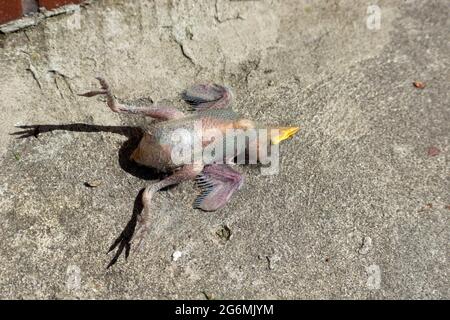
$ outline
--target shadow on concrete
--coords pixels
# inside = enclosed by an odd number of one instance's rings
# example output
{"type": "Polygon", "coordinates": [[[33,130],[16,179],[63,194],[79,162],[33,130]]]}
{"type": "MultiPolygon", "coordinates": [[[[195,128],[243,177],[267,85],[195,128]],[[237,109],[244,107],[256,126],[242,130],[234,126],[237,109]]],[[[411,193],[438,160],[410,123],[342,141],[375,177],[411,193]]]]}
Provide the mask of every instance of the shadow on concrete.
{"type": "MultiPolygon", "coordinates": [[[[93,125],[81,123],[75,123],[73,124],[68,124],[52,125],[48,124],[42,125],[28,125],[16,126],[21,130],[10,134],[20,139],[32,137],[38,138],[41,134],[58,130],[64,131],[83,132],[107,132],[124,135],[128,138],[121,146],[118,153],[119,157],[119,163],[122,169],[136,177],[146,180],[157,180],[162,179],[167,176],[167,173],[163,173],[151,168],[137,165],[134,161],[130,160],[130,156],[137,146],[143,135],[143,129],[132,126],[113,126],[93,125]]],[[[143,207],[141,199],[144,189],[141,189],[135,199],[132,216],[122,232],[115,240],[109,249],[108,253],[117,248],[117,250],[107,267],[108,268],[114,265],[124,250],[125,260],[129,256],[131,245],[131,241],[135,231],[138,218],[142,211],[143,207]]]]}
{"type": "Polygon", "coordinates": [[[61,124],[53,125],[49,124],[37,125],[26,125],[18,126],[16,127],[24,130],[11,133],[19,139],[33,137],[38,138],[41,134],[58,130],[62,131],[85,132],[106,132],[118,134],[125,136],[128,138],[121,146],[118,153],[119,159],[119,163],[122,169],[136,177],[146,180],[155,180],[163,178],[166,174],[160,172],[155,169],[137,165],[134,161],[130,160],[130,155],[138,145],[143,135],[143,129],[131,126],[113,126],[93,125],[81,123],[76,123],[72,124],[61,124]]]}

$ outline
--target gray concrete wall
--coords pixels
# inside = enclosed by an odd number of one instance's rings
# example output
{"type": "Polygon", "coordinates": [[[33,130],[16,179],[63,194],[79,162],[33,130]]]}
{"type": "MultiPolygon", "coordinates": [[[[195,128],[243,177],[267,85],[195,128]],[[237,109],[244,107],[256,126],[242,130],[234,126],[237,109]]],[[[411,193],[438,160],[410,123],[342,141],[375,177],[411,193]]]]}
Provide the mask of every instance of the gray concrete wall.
{"type": "Polygon", "coordinates": [[[450,195],[448,148],[450,128],[448,1],[375,1],[382,13],[379,29],[367,12],[368,3],[357,1],[117,1],[96,1],[78,12],[46,18],[38,26],[0,36],[0,266],[0,298],[336,298],[448,298],[448,236],[450,195]],[[127,102],[167,101],[185,109],[177,94],[184,88],[196,82],[213,81],[233,86],[236,97],[235,110],[255,120],[300,126],[303,130],[281,148],[281,169],[279,175],[263,176],[253,167],[238,168],[247,177],[244,186],[225,209],[210,214],[192,209],[196,187],[188,182],[157,195],[154,205],[153,225],[141,252],[131,254],[127,264],[121,259],[112,269],[105,269],[111,257],[104,254],[130,218],[138,191],[156,179],[152,172],[133,167],[119,159],[134,145],[116,129],[99,127],[145,125],[145,119],[111,113],[100,99],[84,99],[74,94],[97,86],[94,76],[102,74],[112,83],[116,96],[127,102]],[[44,133],[16,140],[14,125],[55,125],[83,123],[44,133]],[[427,85],[422,91],[411,84],[418,79],[427,85]],[[84,183],[99,180],[98,188],[87,188],[84,183]]]}

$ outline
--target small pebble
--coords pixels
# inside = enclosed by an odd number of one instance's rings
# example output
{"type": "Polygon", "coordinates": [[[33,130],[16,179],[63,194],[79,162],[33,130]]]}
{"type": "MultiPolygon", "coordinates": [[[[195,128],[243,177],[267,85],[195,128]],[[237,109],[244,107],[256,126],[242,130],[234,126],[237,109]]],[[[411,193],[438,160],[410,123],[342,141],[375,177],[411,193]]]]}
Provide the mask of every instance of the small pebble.
{"type": "Polygon", "coordinates": [[[101,185],[101,181],[99,180],[95,180],[93,181],[85,182],[84,185],[91,188],[95,188],[101,185]]]}
{"type": "Polygon", "coordinates": [[[278,255],[275,255],[271,256],[267,256],[268,266],[269,270],[272,270],[276,269],[277,265],[277,264],[281,259],[278,255]]]}
{"type": "Polygon", "coordinates": [[[175,261],[177,261],[180,257],[181,259],[182,253],[182,252],[177,250],[174,252],[173,252],[172,256],[172,260],[175,261]]]}
{"type": "Polygon", "coordinates": [[[221,240],[225,241],[225,242],[230,240],[232,235],[231,229],[226,225],[223,225],[225,226],[221,226],[216,232],[216,234],[221,240]]]}
{"type": "Polygon", "coordinates": [[[201,292],[203,293],[204,297],[208,300],[213,300],[214,298],[214,296],[206,291],[201,292]]]}
{"type": "Polygon", "coordinates": [[[358,252],[363,255],[367,254],[370,250],[372,247],[372,239],[370,237],[366,236],[365,238],[364,236],[362,243],[361,247],[360,247],[358,252]]]}
{"type": "Polygon", "coordinates": [[[424,83],[419,81],[414,81],[416,82],[413,82],[414,87],[415,87],[419,89],[421,89],[425,88],[425,84],[424,83]]]}
{"type": "Polygon", "coordinates": [[[429,157],[430,156],[436,156],[440,154],[440,150],[436,147],[432,146],[430,147],[429,147],[427,151],[429,157]]]}

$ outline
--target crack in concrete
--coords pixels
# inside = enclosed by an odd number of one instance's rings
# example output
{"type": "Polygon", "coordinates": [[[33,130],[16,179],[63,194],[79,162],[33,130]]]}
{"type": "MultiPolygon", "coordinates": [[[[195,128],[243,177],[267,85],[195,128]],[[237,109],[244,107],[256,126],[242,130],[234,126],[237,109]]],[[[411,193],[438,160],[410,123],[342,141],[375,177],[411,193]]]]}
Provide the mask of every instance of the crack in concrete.
{"type": "Polygon", "coordinates": [[[61,98],[64,99],[64,95],[63,95],[61,90],[58,84],[57,77],[54,77],[54,82],[58,92],[59,92],[61,98]]]}
{"type": "Polygon", "coordinates": [[[185,58],[189,60],[191,64],[195,66],[196,64],[191,56],[188,55],[185,50],[184,46],[180,41],[176,40],[175,41],[179,46],[182,54],[185,58]]]}
{"type": "Polygon", "coordinates": [[[26,68],[26,72],[27,71],[31,73],[33,78],[36,82],[38,85],[40,90],[42,90],[42,86],[39,80],[37,75],[37,71],[35,67],[30,63],[28,68],[26,68]]]}
{"type": "Polygon", "coordinates": [[[241,16],[239,12],[238,13],[235,17],[228,18],[222,19],[219,16],[218,0],[216,0],[215,3],[215,11],[214,18],[217,23],[221,24],[229,21],[238,20],[245,20],[245,18],[241,16]]]}

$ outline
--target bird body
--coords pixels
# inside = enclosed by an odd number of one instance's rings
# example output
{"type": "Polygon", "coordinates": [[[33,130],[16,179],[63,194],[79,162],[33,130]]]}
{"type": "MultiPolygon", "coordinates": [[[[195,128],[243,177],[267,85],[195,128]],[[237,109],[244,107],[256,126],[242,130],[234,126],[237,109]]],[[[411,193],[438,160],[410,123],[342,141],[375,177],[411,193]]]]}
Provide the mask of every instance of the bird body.
{"type": "MultiPolygon", "coordinates": [[[[141,165],[172,173],[164,179],[147,187],[142,194],[143,211],[139,217],[134,239],[139,245],[150,226],[149,220],[152,197],[158,191],[166,187],[188,180],[195,180],[201,191],[194,202],[194,207],[207,211],[213,211],[222,208],[230,200],[233,193],[243,185],[243,176],[229,165],[235,157],[245,154],[249,150],[256,150],[256,160],[261,156],[261,150],[272,144],[276,144],[294,135],[300,129],[296,127],[269,127],[241,117],[231,109],[233,94],[229,88],[215,84],[199,84],[186,89],[182,94],[182,98],[192,106],[193,113],[186,114],[172,107],[155,105],[140,107],[121,104],[116,101],[107,82],[102,78],[98,78],[102,89],[88,92],[80,95],[87,97],[106,94],[107,104],[112,111],[122,113],[141,114],[156,119],[145,132],[138,146],[131,155],[131,159],[141,165]]],[[[115,243],[112,248],[119,244],[115,243]]]]}
{"type": "MultiPolygon", "coordinates": [[[[154,123],[149,128],[145,130],[144,135],[137,148],[133,153],[131,158],[139,164],[158,169],[162,171],[171,171],[183,165],[189,164],[195,159],[202,158],[203,148],[207,146],[211,142],[207,135],[203,134],[209,130],[214,130],[224,136],[227,130],[241,128],[239,116],[231,109],[215,109],[211,110],[206,110],[182,117],[154,123]],[[190,150],[191,154],[186,161],[178,162],[174,162],[173,155],[174,150],[180,147],[181,139],[189,136],[189,140],[185,142],[184,149],[190,150]]],[[[214,161],[210,160],[205,164],[210,164],[214,161]]],[[[215,159],[215,163],[221,159],[215,159]]]]}

